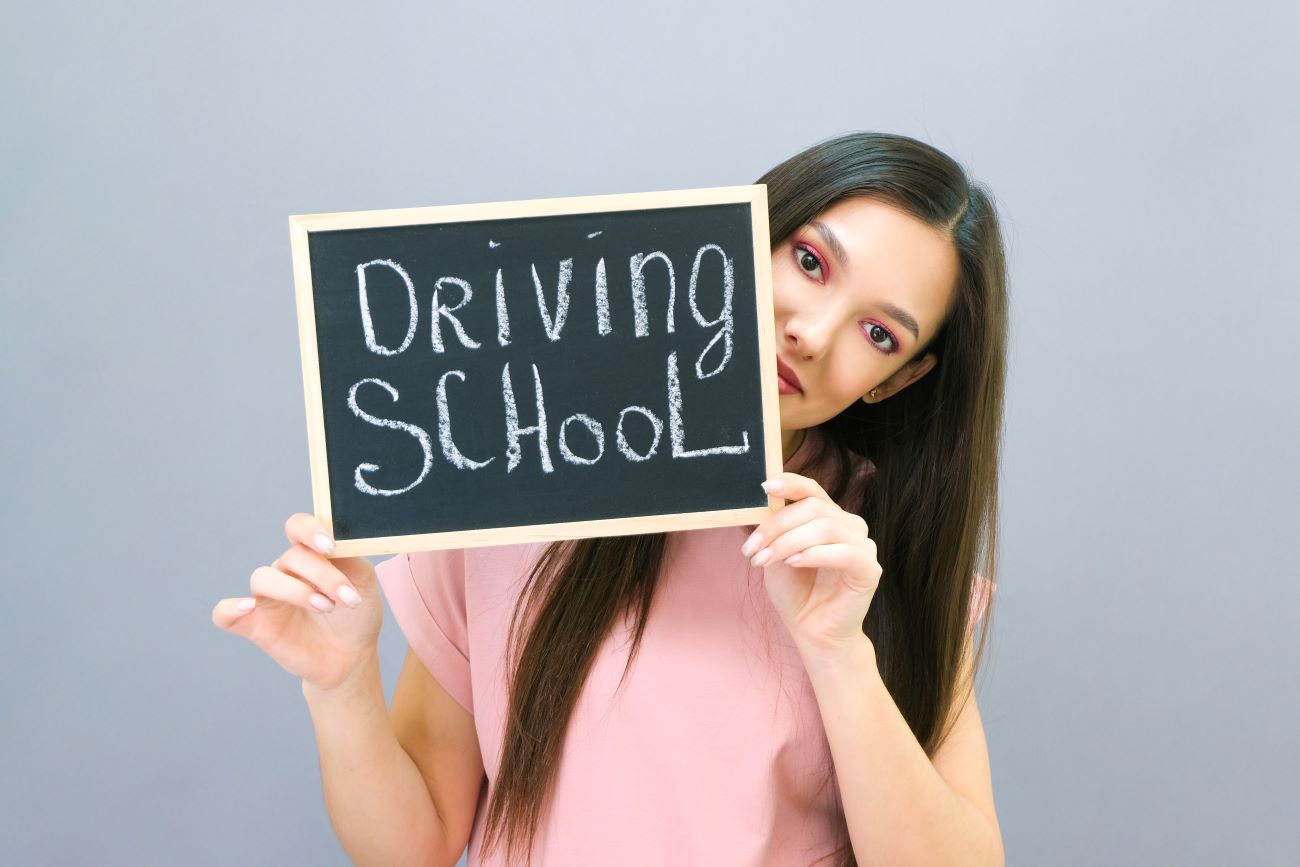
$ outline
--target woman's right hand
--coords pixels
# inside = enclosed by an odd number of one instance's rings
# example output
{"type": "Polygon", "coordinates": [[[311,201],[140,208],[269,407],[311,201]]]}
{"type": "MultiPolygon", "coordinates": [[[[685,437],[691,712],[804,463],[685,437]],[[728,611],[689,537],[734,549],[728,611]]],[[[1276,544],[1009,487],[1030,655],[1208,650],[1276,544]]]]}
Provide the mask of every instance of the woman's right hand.
{"type": "Polygon", "coordinates": [[[333,543],[324,525],[311,514],[296,513],[287,520],[284,528],[291,546],[268,566],[259,566],[250,576],[251,597],[222,598],[213,609],[212,620],[221,629],[246,637],[288,671],[322,691],[341,685],[377,654],[377,644],[384,611],[373,565],[363,557],[330,559],[315,547],[318,534],[327,542],[326,550],[333,550],[333,543]]]}

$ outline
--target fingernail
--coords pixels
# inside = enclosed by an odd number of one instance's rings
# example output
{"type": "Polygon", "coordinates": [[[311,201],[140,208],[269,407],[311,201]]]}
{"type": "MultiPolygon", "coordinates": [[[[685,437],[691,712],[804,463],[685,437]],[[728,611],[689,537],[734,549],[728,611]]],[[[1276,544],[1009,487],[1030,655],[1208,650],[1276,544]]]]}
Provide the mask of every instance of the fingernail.
{"type": "Polygon", "coordinates": [[[251,611],[255,606],[256,602],[254,598],[242,598],[236,601],[235,606],[238,611],[243,612],[251,611]]]}
{"type": "Polygon", "coordinates": [[[361,604],[362,599],[358,593],[349,585],[341,585],[338,590],[338,594],[342,600],[350,606],[354,608],[361,604]]]}
{"type": "Polygon", "coordinates": [[[754,553],[762,544],[762,537],[755,531],[747,540],[742,547],[741,551],[742,555],[747,557],[754,553]]]}
{"type": "Polygon", "coordinates": [[[789,565],[796,565],[802,560],[802,556],[800,553],[796,553],[785,559],[785,563],[789,565]]]}
{"type": "Polygon", "coordinates": [[[333,541],[323,532],[317,532],[314,538],[314,545],[318,551],[324,554],[332,553],[335,546],[333,541]]]}
{"type": "Polygon", "coordinates": [[[750,563],[754,566],[761,566],[767,563],[772,558],[772,550],[769,548],[758,553],[750,563]]]}
{"type": "Polygon", "coordinates": [[[327,598],[318,593],[313,593],[310,597],[310,603],[319,610],[327,613],[333,610],[335,604],[327,598]]]}
{"type": "Polygon", "coordinates": [[[761,484],[762,488],[768,493],[772,493],[783,489],[785,483],[781,480],[768,480],[761,484]]]}

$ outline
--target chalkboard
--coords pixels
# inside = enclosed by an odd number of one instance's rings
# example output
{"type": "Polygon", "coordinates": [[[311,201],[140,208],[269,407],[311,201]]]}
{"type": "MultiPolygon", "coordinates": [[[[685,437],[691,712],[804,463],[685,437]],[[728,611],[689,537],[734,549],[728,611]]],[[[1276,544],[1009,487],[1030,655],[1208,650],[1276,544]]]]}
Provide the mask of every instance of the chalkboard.
{"type": "Polygon", "coordinates": [[[781,502],[764,494],[759,483],[782,469],[765,185],[294,216],[290,224],[315,514],[333,528],[337,557],[758,523],[781,502]]]}

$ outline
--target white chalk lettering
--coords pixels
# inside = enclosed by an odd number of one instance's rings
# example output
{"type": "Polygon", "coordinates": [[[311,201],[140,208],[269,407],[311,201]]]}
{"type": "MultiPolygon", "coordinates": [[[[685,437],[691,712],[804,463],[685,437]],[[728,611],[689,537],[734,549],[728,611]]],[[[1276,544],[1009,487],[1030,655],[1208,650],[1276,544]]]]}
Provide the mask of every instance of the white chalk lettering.
{"type": "Polygon", "coordinates": [[[356,488],[364,494],[379,496],[392,496],[407,492],[422,482],[432,468],[432,452],[431,439],[426,431],[420,427],[411,423],[373,416],[363,411],[359,406],[356,399],[356,393],[361,386],[367,384],[376,384],[388,392],[395,404],[398,400],[398,392],[392,385],[380,379],[374,378],[366,378],[357,382],[348,391],[347,406],[357,417],[370,424],[403,431],[409,434],[419,442],[423,453],[423,465],[419,476],[407,486],[397,489],[387,489],[374,487],[364,479],[363,474],[381,469],[379,465],[371,463],[360,463],[354,470],[354,483],[356,488]]]}
{"type": "Polygon", "coordinates": [[[444,457],[457,469],[480,469],[496,458],[492,457],[482,461],[475,461],[465,456],[454,443],[451,431],[451,422],[446,390],[446,381],[448,377],[455,376],[463,382],[466,377],[464,372],[459,370],[449,370],[439,378],[436,388],[436,401],[438,412],[438,425],[439,439],[444,457]]]}
{"type": "MultiPolygon", "coordinates": [[[[545,395],[538,363],[526,358],[506,360],[489,346],[484,360],[491,370],[499,363],[503,415],[494,415],[492,424],[499,425],[504,415],[504,454],[507,461],[490,469],[511,473],[523,463],[523,437],[535,434],[540,471],[554,473],[551,451],[555,446],[563,466],[593,466],[606,455],[606,433],[614,423],[614,445],[623,459],[633,462],[686,459],[718,455],[741,455],[750,453],[749,431],[720,417],[720,412],[702,395],[688,425],[679,366],[679,354],[690,354],[708,338],[693,364],[696,381],[714,377],[726,370],[735,350],[735,262],[718,243],[706,243],[695,250],[686,292],[692,320],[683,320],[685,327],[694,329],[689,350],[664,346],[665,374],[667,417],[642,405],[627,405],[617,414],[617,423],[602,413],[571,412],[558,426],[556,443],[550,441],[545,395]],[[537,413],[534,425],[521,425],[511,366],[527,365],[532,372],[533,401],[523,401],[537,413]],[[696,443],[713,439],[715,445],[688,449],[687,427],[696,443]],[[669,453],[660,455],[664,432],[668,434],[669,453]],[[641,416],[650,426],[630,420],[632,416],[641,416]],[[740,443],[717,442],[733,438],[738,431],[740,443]],[[590,439],[578,431],[585,427],[590,439]]],[[[390,259],[375,259],[355,266],[358,298],[367,351],[384,356],[398,355],[410,346],[417,330],[420,307],[412,279],[399,263],[390,259]],[[377,336],[372,312],[391,313],[387,293],[401,292],[393,277],[383,275],[385,269],[395,274],[405,288],[409,328],[400,345],[377,336]]],[[[474,411],[460,419],[461,440],[480,454],[487,449],[497,453],[478,460],[464,453],[455,440],[448,385],[452,378],[464,384],[481,375],[494,380],[493,373],[478,374],[468,362],[443,364],[433,390],[437,416],[437,438],[441,456],[452,469],[472,472],[487,468],[501,452],[495,435],[487,442],[472,426],[482,398],[467,390],[462,405],[474,411]]],[[[634,336],[645,337],[651,335],[650,308],[658,309],[658,298],[665,298],[665,332],[675,334],[676,277],[673,260],[663,251],[632,254],[628,260],[634,336]],[[655,302],[647,301],[647,281],[655,283],[655,302]],[[662,270],[649,268],[653,261],[661,262],[662,270]]],[[[447,274],[433,281],[429,341],[433,354],[444,357],[485,347],[472,337],[462,317],[474,310],[471,280],[447,274]],[[450,323],[454,340],[444,334],[444,320],[450,323]],[[448,303],[450,289],[459,288],[459,297],[448,303]]],[[[398,389],[380,378],[358,380],[348,393],[347,404],[353,415],[371,425],[403,432],[417,442],[423,454],[419,477],[400,488],[382,488],[373,483],[382,465],[358,462],[354,471],[355,489],[372,496],[392,496],[410,491],[430,476],[434,455],[432,433],[417,425],[363,412],[357,400],[363,386],[377,386],[387,392],[393,404],[398,404],[398,389]]],[[[555,258],[548,264],[530,264],[535,299],[544,333],[551,344],[561,341],[570,308],[575,258],[555,258]],[[557,265],[552,297],[540,274],[557,265]]],[[[502,349],[512,344],[509,302],[530,305],[520,262],[517,266],[503,265],[469,275],[480,285],[480,296],[491,269],[495,271],[496,340],[502,349]],[[516,297],[507,300],[504,270],[518,267],[516,297]]],[[[597,336],[614,334],[610,289],[614,288],[616,313],[621,313],[621,286],[609,287],[606,257],[599,256],[594,265],[593,302],[597,336]]],[[[580,373],[582,365],[622,364],[590,352],[591,334],[570,338],[586,342],[559,355],[564,370],[580,373]]],[[[580,380],[567,386],[580,401],[587,386],[580,380]]],[[[530,333],[521,345],[550,350],[530,333]]],[[[485,331],[489,326],[471,317],[468,325],[485,331]]],[[[525,310],[526,327],[534,329],[532,315],[525,310]]],[[[578,291],[578,304],[586,304],[585,291],[578,291]]],[[[381,317],[381,325],[399,326],[392,320],[381,317]]],[[[629,375],[627,382],[642,382],[642,377],[629,375]]],[[[616,278],[621,263],[614,264],[616,278]]],[[[489,248],[501,246],[489,240],[489,248]]]]}
{"type": "Polygon", "coordinates": [[[645,294],[645,285],[644,268],[650,261],[659,260],[663,262],[667,270],[669,291],[667,307],[666,326],[667,333],[674,333],[675,325],[675,278],[673,266],[669,257],[661,251],[654,251],[648,254],[637,253],[632,256],[629,263],[631,278],[631,287],[634,312],[635,337],[646,337],[649,333],[647,306],[645,294]]]}
{"type": "Polygon", "coordinates": [[[689,304],[693,315],[698,324],[704,327],[711,327],[722,323],[723,327],[718,331],[702,351],[695,364],[696,377],[701,380],[718,374],[724,369],[732,354],[734,323],[732,308],[734,288],[734,265],[723,249],[715,244],[706,244],[697,251],[691,271],[688,295],[689,304]],[[723,269],[723,295],[721,311],[716,319],[710,320],[704,317],[697,304],[697,287],[702,257],[708,251],[715,251],[722,257],[723,269]],[[723,355],[717,366],[707,374],[703,372],[702,365],[705,357],[717,342],[723,338],[723,355]]]}
{"type": "Polygon", "coordinates": [[[452,312],[460,309],[470,302],[472,295],[470,284],[461,278],[446,276],[436,279],[432,300],[431,342],[434,353],[442,353],[444,349],[442,336],[441,321],[444,317],[451,321],[454,330],[462,345],[469,349],[477,349],[481,345],[467,335],[460,320],[452,312]],[[456,285],[462,290],[461,301],[454,307],[449,307],[440,303],[439,294],[444,284],[456,285]]]}
{"type": "MultiPolygon", "coordinates": [[[[412,279],[396,261],[377,259],[356,266],[358,295],[367,349],[379,355],[398,355],[410,345],[418,324],[418,304],[412,279]],[[393,349],[376,338],[369,294],[372,288],[367,277],[367,269],[384,266],[399,276],[407,292],[408,330],[400,346],[393,349]]],[[[695,362],[696,377],[703,380],[723,372],[732,355],[734,338],[734,262],[718,244],[708,243],[697,249],[691,270],[688,297],[693,320],[704,328],[719,328],[695,362]],[[722,266],[721,305],[717,316],[709,319],[700,308],[700,273],[706,252],[718,253],[722,266]],[[705,360],[720,342],[720,357],[710,370],[705,370],[705,360]]],[[[448,352],[443,330],[443,320],[450,322],[460,346],[468,350],[481,349],[481,343],[470,336],[459,313],[473,303],[472,283],[460,277],[449,275],[436,279],[431,303],[430,346],[436,355],[448,352]],[[444,303],[446,287],[457,286],[462,295],[454,306],[444,303]]],[[[667,334],[676,334],[676,271],[670,256],[658,250],[633,254],[628,261],[635,337],[650,336],[646,269],[655,261],[662,263],[667,292],[664,323],[667,334]]],[[[559,261],[553,304],[548,302],[536,262],[529,265],[543,331],[551,343],[560,341],[569,311],[575,259],[571,257],[559,261]]],[[[594,300],[597,335],[605,337],[613,333],[606,258],[600,256],[594,267],[594,300]]],[[[511,346],[511,327],[503,268],[495,269],[495,306],[498,346],[511,346]]]]}
{"type": "Polygon", "coordinates": [[[573,258],[567,258],[560,263],[557,289],[556,310],[553,319],[547,308],[542,285],[535,265],[530,266],[539,310],[547,336],[553,342],[558,341],[567,316],[569,301],[569,284],[572,278],[573,258]]]}
{"type": "Polygon", "coordinates": [[[394,261],[386,259],[377,259],[357,266],[356,271],[358,286],[358,296],[365,340],[367,349],[377,354],[388,356],[402,353],[410,344],[416,331],[418,311],[413,282],[403,268],[394,261]],[[396,349],[390,349],[380,344],[375,336],[367,286],[366,269],[379,265],[388,267],[399,275],[405,285],[408,296],[408,331],[400,347],[396,349]]]}
{"type": "Polygon", "coordinates": [[[599,336],[605,336],[611,333],[610,314],[609,307],[605,260],[603,256],[598,262],[596,267],[595,288],[595,296],[597,312],[597,328],[599,336]]]}
{"type": "Polygon", "coordinates": [[[495,287],[496,306],[498,327],[498,343],[502,348],[510,344],[510,324],[505,299],[505,292],[502,275],[502,271],[499,267],[496,272],[495,287]]]}
{"type": "Polygon", "coordinates": [[[565,419],[560,428],[559,439],[559,448],[562,456],[566,461],[580,465],[588,465],[595,464],[604,455],[604,432],[600,424],[594,419],[584,414],[574,414],[565,419]],[[593,436],[597,444],[597,454],[592,458],[583,458],[573,453],[568,445],[567,438],[567,426],[574,420],[586,426],[593,436]]]}
{"type": "Polygon", "coordinates": [[[506,416],[507,455],[508,459],[507,472],[513,471],[519,463],[522,457],[520,434],[537,433],[542,468],[547,473],[554,472],[550,457],[544,400],[540,377],[536,364],[531,364],[536,392],[536,405],[538,424],[525,428],[520,428],[508,361],[502,368],[502,380],[503,400],[506,416]]]}
{"type": "Polygon", "coordinates": [[[667,379],[669,406],[670,437],[672,444],[672,454],[673,458],[686,457],[697,457],[715,454],[743,454],[749,451],[748,431],[742,431],[743,446],[718,446],[710,448],[687,450],[684,445],[685,434],[682,418],[682,398],[676,351],[669,352],[667,364],[667,379]]]}
{"type": "Polygon", "coordinates": [[[639,462],[647,460],[656,454],[662,431],[662,421],[650,410],[641,406],[629,406],[620,411],[616,434],[616,443],[619,450],[625,457],[634,462],[639,462]],[[654,431],[654,436],[648,451],[643,454],[636,452],[627,442],[624,432],[624,420],[629,412],[637,412],[650,421],[654,431]]]}

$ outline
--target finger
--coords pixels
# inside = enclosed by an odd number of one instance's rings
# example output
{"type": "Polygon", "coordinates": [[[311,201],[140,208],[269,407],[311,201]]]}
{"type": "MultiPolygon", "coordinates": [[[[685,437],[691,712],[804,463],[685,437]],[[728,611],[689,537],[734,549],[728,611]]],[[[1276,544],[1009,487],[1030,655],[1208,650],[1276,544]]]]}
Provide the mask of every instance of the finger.
{"type": "Polygon", "coordinates": [[[286,520],[285,531],[288,542],[301,544],[327,556],[334,551],[334,539],[329,527],[322,521],[313,515],[299,512],[292,515],[286,520]]]}
{"type": "Polygon", "coordinates": [[[832,543],[811,546],[798,553],[798,560],[790,565],[806,568],[820,568],[834,569],[843,572],[845,583],[856,590],[874,590],[878,585],[883,571],[873,557],[869,563],[864,563],[860,549],[848,543],[832,543]]]}
{"type": "MultiPolygon", "coordinates": [[[[767,548],[756,553],[751,561],[751,565],[762,566],[778,562],[788,562],[789,558],[815,545],[834,545],[843,544],[856,553],[850,561],[833,564],[838,568],[852,568],[855,574],[869,572],[873,567],[878,568],[876,543],[868,537],[858,532],[854,522],[844,520],[840,517],[831,516],[816,519],[795,528],[776,538],[767,548]]],[[[796,562],[789,564],[805,567],[811,565],[801,558],[796,562]]],[[[817,563],[818,567],[829,564],[817,563]]]]}
{"type": "Polygon", "coordinates": [[[318,592],[334,601],[342,602],[353,608],[361,604],[362,597],[357,587],[339,567],[345,560],[331,560],[297,543],[285,552],[273,563],[272,567],[304,579],[316,588],[318,592]]]}
{"type": "Polygon", "coordinates": [[[220,600],[213,609],[212,618],[215,625],[224,630],[242,632],[238,625],[248,619],[244,616],[255,608],[255,599],[251,597],[234,597],[220,600]]]}
{"type": "Polygon", "coordinates": [[[742,545],[741,552],[743,556],[751,556],[782,534],[817,517],[830,516],[841,509],[828,501],[813,497],[809,497],[786,505],[760,523],[742,545]]]}
{"type": "Polygon", "coordinates": [[[806,476],[791,472],[782,472],[768,478],[763,484],[764,490],[774,496],[778,496],[788,500],[796,500],[812,496],[818,496],[830,501],[830,497],[818,482],[806,476]]]}
{"type": "Polygon", "coordinates": [[[269,566],[260,566],[251,574],[250,587],[255,596],[265,597],[301,607],[309,611],[328,613],[334,609],[334,602],[318,592],[316,588],[293,575],[269,566]]]}
{"type": "Polygon", "coordinates": [[[778,535],[755,553],[751,558],[751,566],[762,566],[781,561],[793,554],[815,544],[827,544],[847,541],[842,531],[837,533],[833,522],[829,518],[818,516],[778,535]]]}

